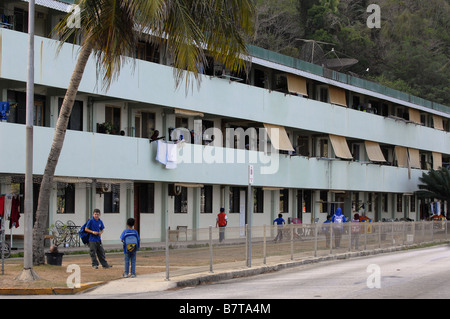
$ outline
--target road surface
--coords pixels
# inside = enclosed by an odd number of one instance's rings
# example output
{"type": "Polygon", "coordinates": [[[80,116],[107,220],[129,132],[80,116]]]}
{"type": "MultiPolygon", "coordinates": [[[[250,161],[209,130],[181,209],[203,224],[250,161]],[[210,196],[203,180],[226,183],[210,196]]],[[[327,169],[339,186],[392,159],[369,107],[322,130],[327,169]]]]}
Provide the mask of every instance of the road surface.
{"type": "Polygon", "coordinates": [[[440,246],[426,249],[415,249],[395,253],[312,264],[268,274],[259,275],[253,277],[230,280],[218,283],[168,291],[129,296],[134,298],[197,299],[218,299],[222,300],[239,299],[255,299],[326,298],[356,299],[371,298],[399,298],[403,299],[424,298],[450,298],[450,246],[440,246]]]}

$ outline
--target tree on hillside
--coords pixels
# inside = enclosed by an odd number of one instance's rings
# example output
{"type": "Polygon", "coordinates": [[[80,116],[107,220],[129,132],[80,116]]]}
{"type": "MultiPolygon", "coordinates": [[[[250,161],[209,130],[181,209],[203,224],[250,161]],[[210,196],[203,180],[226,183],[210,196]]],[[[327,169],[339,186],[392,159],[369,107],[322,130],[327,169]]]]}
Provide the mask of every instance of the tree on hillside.
{"type": "Polygon", "coordinates": [[[95,58],[98,73],[103,76],[104,89],[108,89],[111,82],[117,78],[128,56],[134,57],[139,36],[152,35],[152,39],[158,39],[160,45],[173,57],[177,87],[184,77],[189,84],[192,74],[197,80],[199,67],[206,64],[205,50],[216,60],[220,61],[228,68],[234,71],[240,71],[245,67],[240,55],[246,53],[243,35],[251,32],[254,8],[251,0],[230,0],[226,1],[212,0],[161,0],[145,1],[123,0],[81,0],[77,3],[80,8],[80,28],[71,28],[68,20],[74,18],[70,14],[60,22],[57,31],[63,43],[72,36],[80,36],[82,41],[78,59],[62,104],[55,131],[53,141],[41,184],[33,233],[33,265],[44,264],[44,237],[48,216],[50,191],[55,171],[63,145],[68,122],[83,73],[91,53],[95,58]]]}

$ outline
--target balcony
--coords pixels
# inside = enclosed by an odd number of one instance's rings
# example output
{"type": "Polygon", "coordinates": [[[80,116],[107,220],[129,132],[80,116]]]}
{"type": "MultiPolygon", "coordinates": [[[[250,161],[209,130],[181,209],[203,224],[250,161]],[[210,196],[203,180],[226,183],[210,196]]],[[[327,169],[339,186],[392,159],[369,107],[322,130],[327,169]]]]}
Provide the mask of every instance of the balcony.
{"type": "MultiPolygon", "coordinates": [[[[417,182],[423,171],[415,169],[411,170],[411,179],[408,178],[408,168],[403,168],[338,160],[276,154],[265,154],[261,152],[190,144],[186,144],[179,150],[179,162],[175,169],[169,169],[156,160],[157,144],[146,139],[68,130],[55,175],[58,176],[133,180],[140,181],[181,182],[226,185],[248,185],[248,165],[253,164],[255,169],[254,186],[344,190],[383,192],[412,192],[417,190],[417,182]]],[[[12,175],[25,173],[25,125],[0,122],[0,165],[0,174],[12,175]]],[[[38,176],[43,174],[55,129],[42,127],[34,127],[34,152],[33,173],[38,176]]]]}

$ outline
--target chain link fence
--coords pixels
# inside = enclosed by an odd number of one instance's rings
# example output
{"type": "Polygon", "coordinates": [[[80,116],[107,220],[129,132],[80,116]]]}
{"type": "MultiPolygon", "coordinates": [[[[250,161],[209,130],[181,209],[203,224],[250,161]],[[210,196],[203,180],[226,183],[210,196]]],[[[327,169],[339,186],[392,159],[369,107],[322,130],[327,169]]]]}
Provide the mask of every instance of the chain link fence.
{"type": "Polygon", "coordinates": [[[165,245],[166,279],[176,275],[208,271],[213,273],[215,268],[227,264],[227,268],[232,269],[266,264],[271,260],[283,261],[296,260],[325,256],[353,251],[370,251],[408,245],[415,245],[448,241],[448,221],[424,221],[420,222],[366,222],[356,223],[350,222],[342,224],[333,223],[295,224],[276,226],[237,227],[189,229],[183,228],[167,231],[165,245]]]}

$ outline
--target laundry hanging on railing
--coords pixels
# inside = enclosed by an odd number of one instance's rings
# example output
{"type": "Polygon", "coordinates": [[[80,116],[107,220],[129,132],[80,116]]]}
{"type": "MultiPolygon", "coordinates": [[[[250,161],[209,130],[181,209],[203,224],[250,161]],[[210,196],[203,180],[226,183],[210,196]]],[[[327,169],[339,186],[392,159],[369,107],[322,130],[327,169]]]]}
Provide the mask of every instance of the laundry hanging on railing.
{"type": "Polygon", "coordinates": [[[11,194],[0,195],[0,217],[10,221],[9,226],[10,230],[12,227],[19,228],[20,210],[20,196],[11,194]]]}
{"type": "Polygon", "coordinates": [[[158,140],[157,143],[157,149],[156,160],[161,163],[165,165],[166,165],[166,169],[175,169],[177,166],[177,159],[178,153],[177,144],[169,143],[163,142],[165,141],[158,140]]]}

